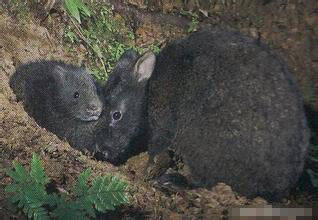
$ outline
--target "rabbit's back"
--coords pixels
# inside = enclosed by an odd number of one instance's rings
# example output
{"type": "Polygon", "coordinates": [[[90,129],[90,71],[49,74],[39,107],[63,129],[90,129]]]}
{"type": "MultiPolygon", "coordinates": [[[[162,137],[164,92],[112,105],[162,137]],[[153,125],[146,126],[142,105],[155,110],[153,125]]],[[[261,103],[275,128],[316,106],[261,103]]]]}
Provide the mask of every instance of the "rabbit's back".
{"type": "Polygon", "coordinates": [[[166,47],[158,56],[154,72],[149,82],[148,112],[151,131],[153,137],[150,143],[149,150],[152,155],[156,154],[167,148],[171,149],[181,156],[185,165],[190,169],[184,174],[197,183],[207,186],[212,186],[218,182],[224,182],[232,186],[235,191],[251,196],[259,194],[280,197],[287,193],[290,187],[294,186],[302,172],[308,144],[308,131],[303,108],[302,98],[294,81],[285,64],[278,59],[267,46],[251,38],[234,31],[225,31],[218,29],[213,29],[192,34],[188,38],[174,42],[166,47]]]}

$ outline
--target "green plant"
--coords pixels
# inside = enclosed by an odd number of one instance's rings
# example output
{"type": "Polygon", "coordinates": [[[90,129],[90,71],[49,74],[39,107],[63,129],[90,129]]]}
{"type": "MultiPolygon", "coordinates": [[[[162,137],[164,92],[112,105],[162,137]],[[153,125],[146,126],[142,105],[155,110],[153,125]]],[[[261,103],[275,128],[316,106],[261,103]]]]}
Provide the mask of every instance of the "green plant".
{"type": "Polygon", "coordinates": [[[191,17],[191,22],[187,30],[188,33],[190,33],[197,30],[197,29],[199,22],[198,20],[199,16],[195,13],[188,11],[180,11],[180,14],[184,16],[191,17]]]}
{"type": "Polygon", "coordinates": [[[187,33],[190,33],[197,30],[198,25],[199,23],[198,19],[198,15],[196,14],[192,14],[191,22],[190,26],[187,31],[189,32],[187,33]]]}
{"type": "Polygon", "coordinates": [[[80,219],[95,218],[95,210],[102,212],[115,209],[115,207],[128,202],[127,192],[128,184],[117,177],[109,175],[98,177],[89,186],[88,183],[92,172],[89,169],[81,173],[71,192],[71,196],[65,194],[59,195],[55,193],[47,194],[45,186],[50,180],[45,174],[44,170],[41,164],[39,156],[34,153],[31,162],[31,168],[29,174],[20,163],[14,163],[14,169],[7,172],[8,175],[13,179],[13,183],[5,187],[6,193],[12,193],[11,202],[17,205],[29,218],[38,219],[47,219],[51,218],[62,219],[80,219]]]}
{"type": "Polygon", "coordinates": [[[74,18],[80,23],[81,23],[80,12],[84,15],[90,17],[91,13],[90,11],[81,0],[64,0],[64,6],[69,14],[74,18]]]}
{"type": "MultiPolygon", "coordinates": [[[[102,80],[106,80],[114,65],[125,51],[132,48],[142,53],[146,48],[140,48],[135,46],[135,36],[130,27],[127,27],[127,20],[117,14],[114,13],[110,6],[100,3],[100,1],[92,0],[89,6],[90,12],[90,16],[83,16],[80,23],[69,13],[72,24],[65,27],[64,39],[71,44],[80,44],[86,48],[88,59],[86,60],[95,77],[102,80]]],[[[157,45],[153,44],[148,46],[148,49],[154,50],[154,52],[158,52],[160,49],[157,45]]]]}
{"type": "MultiPolygon", "coordinates": [[[[115,63],[126,49],[130,47],[126,42],[134,39],[133,33],[126,28],[123,19],[115,19],[111,8],[109,7],[93,1],[90,6],[89,16],[83,17],[82,21],[78,19],[74,20],[73,17],[78,16],[78,10],[71,13],[71,9],[66,9],[69,13],[73,28],[69,26],[66,27],[64,36],[66,40],[73,44],[78,43],[82,43],[87,49],[90,61],[94,63],[93,73],[96,78],[101,79],[107,79],[107,74],[110,73],[115,63]],[[86,23],[83,25],[79,22],[86,23]]],[[[75,7],[73,3],[72,8],[79,8],[79,6],[75,7]]],[[[79,0],[75,0],[77,5],[79,0]]]]}
{"type": "Polygon", "coordinates": [[[158,54],[159,53],[161,49],[159,44],[151,44],[149,47],[149,49],[155,53],[156,54],[158,54]]]}

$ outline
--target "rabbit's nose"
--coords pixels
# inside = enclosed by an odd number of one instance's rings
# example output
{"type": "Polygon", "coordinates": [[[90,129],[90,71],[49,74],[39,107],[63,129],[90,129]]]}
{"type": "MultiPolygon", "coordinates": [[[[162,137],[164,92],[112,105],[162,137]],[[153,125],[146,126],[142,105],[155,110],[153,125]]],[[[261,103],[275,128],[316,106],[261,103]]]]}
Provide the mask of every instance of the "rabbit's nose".
{"type": "Polygon", "coordinates": [[[96,111],[100,108],[95,104],[97,103],[90,103],[88,106],[88,110],[92,111],[96,111]]]}
{"type": "Polygon", "coordinates": [[[91,102],[91,104],[90,102],[86,109],[86,112],[90,114],[96,115],[100,115],[101,111],[102,111],[102,107],[95,102],[91,102]]]}

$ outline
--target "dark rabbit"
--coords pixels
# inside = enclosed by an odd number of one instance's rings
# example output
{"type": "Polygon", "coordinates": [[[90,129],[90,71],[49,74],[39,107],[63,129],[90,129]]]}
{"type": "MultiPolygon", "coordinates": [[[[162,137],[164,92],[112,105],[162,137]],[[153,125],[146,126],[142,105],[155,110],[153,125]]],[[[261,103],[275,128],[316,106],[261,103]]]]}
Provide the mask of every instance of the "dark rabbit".
{"type": "Polygon", "coordinates": [[[72,146],[80,148],[90,148],[93,146],[94,130],[102,110],[102,103],[98,95],[96,83],[90,74],[84,69],[58,61],[36,61],[21,65],[13,75],[10,80],[10,85],[19,100],[23,101],[26,110],[36,121],[39,125],[46,128],[60,137],[68,140],[72,146]]]}
{"type": "Polygon", "coordinates": [[[288,194],[290,188],[294,186],[302,172],[308,145],[308,130],[301,96],[296,85],[284,63],[277,58],[268,47],[260,42],[235,31],[216,29],[207,29],[190,35],[186,38],[171,43],[162,50],[155,60],[153,53],[147,53],[140,58],[132,51],[127,52],[118,63],[108,82],[106,96],[107,107],[105,112],[108,126],[99,135],[101,140],[96,146],[104,155],[107,160],[116,161],[122,158],[127,158],[132,150],[138,150],[139,146],[131,143],[144,132],[144,137],[149,137],[150,168],[155,166],[154,159],[169,152],[184,165],[180,172],[192,183],[199,186],[210,187],[221,181],[231,186],[233,190],[249,197],[260,195],[271,199],[279,199],[288,194]]]}
{"type": "Polygon", "coordinates": [[[105,105],[104,113],[100,120],[102,127],[97,133],[97,139],[96,150],[99,154],[99,158],[104,159],[114,164],[119,164],[126,160],[129,156],[145,150],[146,133],[145,128],[147,124],[146,109],[146,85],[154,67],[155,57],[152,53],[150,53],[142,58],[133,50],[130,50],[124,53],[115,67],[104,88],[104,101],[105,105]]]}

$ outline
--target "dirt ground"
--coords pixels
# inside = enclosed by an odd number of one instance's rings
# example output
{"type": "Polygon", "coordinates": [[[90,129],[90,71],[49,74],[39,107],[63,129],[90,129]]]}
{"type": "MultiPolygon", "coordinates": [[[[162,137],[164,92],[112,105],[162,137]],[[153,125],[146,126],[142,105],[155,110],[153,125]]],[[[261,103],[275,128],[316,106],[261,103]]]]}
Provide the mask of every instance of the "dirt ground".
{"type": "MultiPolygon", "coordinates": [[[[64,141],[59,139],[53,134],[40,127],[27,114],[20,103],[16,103],[16,98],[9,86],[9,79],[19,64],[33,59],[59,59],[77,64],[85,57],[85,51],[78,47],[77,53],[67,53],[61,42],[63,30],[55,23],[41,23],[35,19],[21,21],[5,10],[0,10],[0,17],[0,219],[27,219],[22,213],[14,211],[13,207],[8,203],[4,188],[10,182],[10,178],[6,175],[6,169],[11,168],[13,160],[19,161],[23,165],[28,165],[33,151],[40,155],[47,174],[51,179],[56,188],[69,190],[73,184],[79,173],[90,167],[95,175],[110,173],[120,176],[129,182],[131,186],[130,204],[119,208],[115,211],[98,217],[102,219],[226,219],[231,207],[272,205],[278,207],[313,207],[318,205],[318,194],[315,189],[298,186],[289,197],[284,199],[279,203],[271,204],[261,198],[251,200],[239,196],[227,185],[220,183],[211,190],[199,189],[169,193],[158,190],[142,179],[142,171],[145,167],[148,155],[143,153],[130,159],[123,165],[116,167],[108,163],[99,161],[72,148],[64,141]]],[[[317,118],[318,102],[317,96],[318,86],[318,2],[314,0],[308,1],[278,1],[264,5],[249,5],[220,7],[216,5],[203,9],[209,12],[209,17],[202,16],[198,19],[203,23],[220,24],[235,27],[256,37],[260,37],[271,44],[274,49],[287,61],[295,76],[303,92],[310,117],[308,122],[312,125],[313,137],[313,143],[317,143],[317,129],[314,122],[317,118]]],[[[163,41],[183,35],[185,31],[179,28],[152,23],[145,23],[140,25],[136,31],[136,45],[147,44],[159,39],[163,41]]],[[[167,1],[167,4],[157,5],[157,10],[169,13],[186,6],[190,10],[196,10],[194,6],[188,5],[179,1],[167,1]]],[[[147,7],[142,1],[130,1],[141,8],[147,7]]],[[[315,163],[308,162],[306,166],[318,167],[315,163]]],[[[301,180],[307,185],[308,177],[301,180]]]]}

